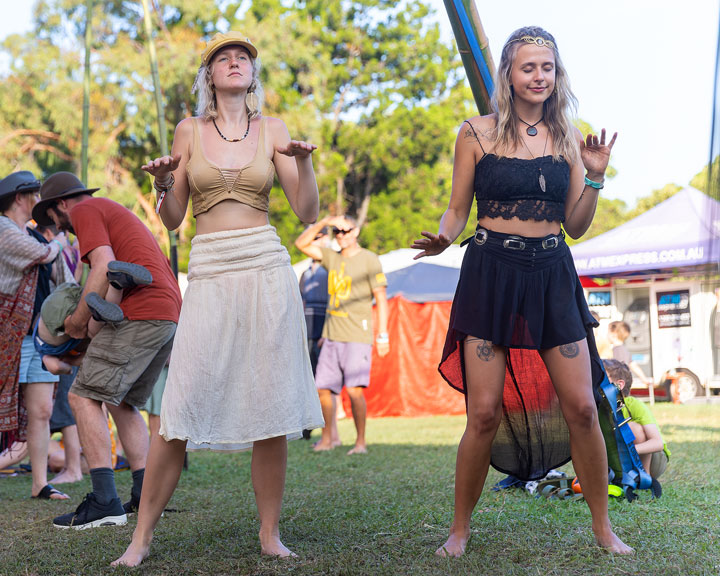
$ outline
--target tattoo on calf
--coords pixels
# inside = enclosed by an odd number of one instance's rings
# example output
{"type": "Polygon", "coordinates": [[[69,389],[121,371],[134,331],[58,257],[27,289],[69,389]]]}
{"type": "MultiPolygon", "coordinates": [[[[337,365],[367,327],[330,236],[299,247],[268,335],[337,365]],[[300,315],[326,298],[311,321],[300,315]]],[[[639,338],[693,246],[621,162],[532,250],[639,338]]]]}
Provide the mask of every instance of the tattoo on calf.
{"type": "Polygon", "coordinates": [[[569,359],[577,357],[579,354],[579,347],[577,343],[571,343],[562,345],[558,348],[562,356],[569,359]]]}
{"type": "Polygon", "coordinates": [[[485,340],[480,340],[476,348],[476,353],[479,358],[487,363],[495,359],[495,351],[493,350],[492,343],[485,340]]]}

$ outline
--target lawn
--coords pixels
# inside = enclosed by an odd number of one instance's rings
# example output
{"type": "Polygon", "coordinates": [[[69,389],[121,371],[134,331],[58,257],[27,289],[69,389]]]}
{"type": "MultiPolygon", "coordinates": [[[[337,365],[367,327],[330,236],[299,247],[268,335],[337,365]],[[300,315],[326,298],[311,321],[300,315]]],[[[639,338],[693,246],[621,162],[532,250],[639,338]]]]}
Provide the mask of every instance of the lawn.
{"type": "MultiPolygon", "coordinates": [[[[659,404],[653,408],[673,455],[662,481],[663,497],[651,502],[642,492],[639,501],[611,500],[609,514],[619,536],[638,550],[635,558],[617,557],[603,552],[594,545],[586,503],[537,499],[517,490],[484,493],[473,517],[473,535],[464,558],[440,560],[432,553],[445,539],[452,514],[455,451],[465,423],[461,416],[414,419],[378,419],[369,421],[370,454],[363,456],[345,456],[353,435],[352,421],[340,421],[340,432],[347,445],[330,453],[313,454],[309,442],[300,440],[290,443],[287,487],[281,526],[283,541],[300,555],[298,559],[281,561],[259,557],[258,526],[250,479],[250,454],[193,453],[170,505],[174,510],[160,520],[150,558],[138,569],[109,569],[109,562],[121,554],[130,539],[136,521],[132,517],[127,526],[74,532],[57,530],[50,525],[53,516],[71,510],[90,489],[89,479],[66,488],[74,504],[30,500],[30,476],[0,478],[0,575],[129,574],[166,574],[341,575],[507,574],[572,575],[576,574],[719,575],[720,567],[720,405],[679,406],[659,404]]],[[[122,499],[128,496],[132,479],[128,471],[116,473],[122,499]]],[[[502,477],[491,469],[488,487],[502,477]]]]}

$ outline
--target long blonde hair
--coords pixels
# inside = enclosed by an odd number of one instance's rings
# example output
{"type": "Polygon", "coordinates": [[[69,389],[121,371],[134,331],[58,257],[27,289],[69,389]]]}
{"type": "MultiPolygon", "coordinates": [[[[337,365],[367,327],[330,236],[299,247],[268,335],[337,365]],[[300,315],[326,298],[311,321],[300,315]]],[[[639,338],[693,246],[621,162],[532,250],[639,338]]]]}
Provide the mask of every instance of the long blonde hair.
{"type": "MultiPolygon", "coordinates": [[[[212,82],[212,78],[214,55],[210,62],[206,65],[199,68],[197,75],[192,87],[192,92],[197,94],[197,99],[196,114],[200,117],[206,120],[217,118],[218,114],[217,109],[217,103],[214,86],[212,82]]],[[[261,115],[264,101],[264,91],[259,77],[261,65],[259,59],[250,57],[253,67],[253,79],[247,93],[255,93],[258,100],[258,106],[252,110],[246,105],[249,121],[261,115]]]]}
{"type": "Polygon", "coordinates": [[[518,40],[524,36],[540,37],[553,43],[552,49],[555,61],[555,86],[553,92],[543,105],[543,118],[552,138],[554,160],[566,159],[572,165],[579,157],[579,149],[571,119],[571,112],[576,115],[578,102],[571,89],[567,72],[560,58],[555,38],[542,28],[532,26],[518,29],[510,35],[503,48],[497,72],[495,88],[492,97],[492,105],[497,117],[494,154],[504,156],[510,151],[522,147],[517,117],[514,110],[511,80],[512,65],[518,50],[525,42],[518,40]]]}

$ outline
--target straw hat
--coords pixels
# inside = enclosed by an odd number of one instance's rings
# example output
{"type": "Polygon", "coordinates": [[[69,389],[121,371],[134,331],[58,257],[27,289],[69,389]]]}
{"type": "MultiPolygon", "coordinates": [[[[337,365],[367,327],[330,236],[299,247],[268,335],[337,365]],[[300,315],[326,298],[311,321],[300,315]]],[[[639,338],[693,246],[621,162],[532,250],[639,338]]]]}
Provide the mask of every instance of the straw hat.
{"type": "Polygon", "coordinates": [[[247,49],[252,58],[256,58],[258,53],[257,49],[247,37],[239,32],[231,31],[225,34],[223,33],[217,33],[207,42],[206,47],[202,54],[201,64],[206,67],[214,54],[219,50],[230,45],[238,45],[247,49]]]}

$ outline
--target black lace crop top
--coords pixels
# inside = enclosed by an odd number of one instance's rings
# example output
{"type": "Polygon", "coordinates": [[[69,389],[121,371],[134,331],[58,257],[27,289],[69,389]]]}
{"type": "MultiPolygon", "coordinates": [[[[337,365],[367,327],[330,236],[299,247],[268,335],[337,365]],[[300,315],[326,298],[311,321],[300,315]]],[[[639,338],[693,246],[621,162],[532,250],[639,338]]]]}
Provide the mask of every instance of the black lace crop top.
{"type": "Polygon", "coordinates": [[[544,156],[531,159],[525,159],[509,157],[499,157],[491,153],[485,153],[475,167],[474,190],[477,203],[477,219],[484,217],[510,219],[517,216],[520,220],[553,221],[565,222],[565,202],[570,179],[570,169],[566,160],[555,161],[552,156],[544,156]],[[545,191],[541,186],[541,175],[545,185],[545,191]]]}

